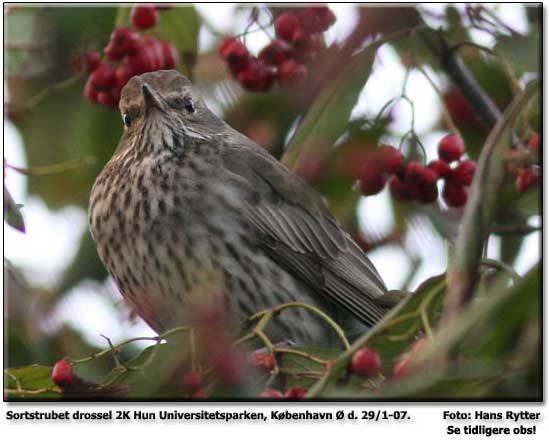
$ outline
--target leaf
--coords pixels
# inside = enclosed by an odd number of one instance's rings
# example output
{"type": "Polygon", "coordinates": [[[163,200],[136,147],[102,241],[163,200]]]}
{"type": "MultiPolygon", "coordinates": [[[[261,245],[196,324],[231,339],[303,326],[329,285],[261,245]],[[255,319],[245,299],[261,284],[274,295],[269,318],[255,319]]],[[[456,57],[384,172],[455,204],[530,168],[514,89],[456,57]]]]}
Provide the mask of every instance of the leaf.
{"type": "Polygon", "coordinates": [[[201,22],[195,8],[191,6],[181,6],[162,11],[159,14],[160,19],[158,24],[151,32],[161,40],[169,42],[177,48],[180,59],[180,65],[182,73],[192,78],[192,70],[197,58],[198,46],[198,38],[201,22]]]}
{"type": "Polygon", "coordinates": [[[6,222],[11,226],[16,229],[25,234],[25,226],[23,217],[19,209],[24,205],[16,204],[11,196],[4,183],[4,214],[6,222]]]}
{"type": "MultiPolygon", "coordinates": [[[[346,368],[351,358],[356,351],[366,345],[378,351],[383,365],[382,373],[387,375],[391,372],[393,361],[412,344],[423,324],[419,311],[423,309],[426,318],[433,324],[439,314],[445,285],[445,275],[439,275],[424,282],[414,293],[410,294],[393,309],[375,326],[361,337],[347,350],[339,356],[331,370],[310,389],[306,397],[317,397],[324,396],[324,392],[328,393],[333,392],[336,382],[346,368]]],[[[348,388],[353,388],[356,383],[350,383],[348,388]]],[[[340,392],[346,388],[339,387],[340,392]]]]}
{"type": "Polygon", "coordinates": [[[510,64],[519,72],[529,72],[540,73],[539,61],[540,57],[540,40],[538,28],[533,26],[533,31],[529,34],[525,36],[508,36],[502,35],[498,37],[498,42],[496,48],[500,50],[510,64]]]}
{"type": "Polygon", "coordinates": [[[61,394],[55,391],[56,386],[51,379],[52,368],[47,366],[39,365],[30,365],[30,366],[11,368],[4,370],[4,380],[7,387],[7,392],[5,392],[10,400],[19,399],[45,399],[60,398],[61,394]]]}
{"type": "MultiPolygon", "coordinates": [[[[484,299],[470,303],[461,315],[439,333],[433,342],[429,344],[413,358],[413,362],[421,367],[413,374],[403,380],[390,384],[381,392],[379,396],[402,398],[408,396],[427,398],[435,397],[452,398],[476,398],[493,395],[494,386],[502,381],[524,373],[528,363],[535,363],[536,350],[525,353],[520,349],[525,331],[530,330],[530,323],[539,316],[542,291],[540,283],[541,277],[539,264],[516,286],[503,290],[500,285],[495,285],[484,299]],[[449,365],[436,361],[443,358],[448,350],[460,346],[459,357],[460,361],[449,365]],[[489,386],[482,390],[475,386],[474,380],[489,386]],[[467,383],[470,388],[469,393],[464,393],[461,387],[467,383]],[[460,378],[466,381],[451,384],[452,380],[460,378]]],[[[505,392],[504,398],[523,398],[531,401],[539,391],[539,377],[537,378],[538,387],[534,387],[532,392],[525,396],[523,387],[505,392]]],[[[540,326],[539,321],[536,330],[538,336],[537,348],[539,349],[540,326]]]]}
{"type": "Polygon", "coordinates": [[[377,49],[381,44],[377,43],[364,49],[349,59],[348,63],[337,77],[329,83],[325,85],[320,95],[313,103],[300,124],[282,160],[288,167],[295,169],[301,155],[308,151],[321,148],[330,148],[333,144],[343,133],[347,126],[352,111],[358,99],[359,94],[363,88],[370,74],[377,49]]]}
{"type": "Polygon", "coordinates": [[[469,197],[464,211],[460,233],[457,240],[454,263],[449,274],[449,289],[446,300],[449,305],[446,309],[450,315],[455,315],[470,295],[473,288],[488,229],[492,223],[499,201],[505,178],[505,155],[512,145],[512,136],[514,124],[525,107],[539,92],[539,81],[533,80],[528,84],[523,92],[514,99],[490,133],[479,157],[477,168],[473,182],[470,188],[469,197]]]}
{"type": "MultiPolygon", "coordinates": [[[[281,353],[279,365],[281,366],[281,371],[284,375],[286,379],[285,383],[286,387],[297,386],[309,387],[317,380],[310,375],[325,373],[325,365],[300,355],[289,353],[281,353]]],[[[315,357],[327,361],[332,360],[337,358],[341,352],[339,349],[297,346],[292,349],[315,357]]]]}

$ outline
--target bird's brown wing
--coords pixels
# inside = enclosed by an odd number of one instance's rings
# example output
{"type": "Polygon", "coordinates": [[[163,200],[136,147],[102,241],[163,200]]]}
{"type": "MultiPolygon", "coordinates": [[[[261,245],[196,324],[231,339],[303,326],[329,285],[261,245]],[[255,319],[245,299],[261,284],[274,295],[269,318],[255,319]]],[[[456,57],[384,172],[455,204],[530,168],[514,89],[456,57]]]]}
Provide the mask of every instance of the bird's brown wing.
{"type": "Polygon", "coordinates": [[[345,308],[354,316],[368,325],[372,325],[382,317],[386,309],[376,301],[387,292],[387,288],[373,265],[346,232],[342,230],[321,199],[306,183],[258,146],[244,141],[236,146],[226,144],[222,154],[225,167],[231,174],[235,184],[241,187],[248,210],[248,215],[262,246],[271,258],[295,276],[310,286],[314,291],[323,293],[327,298],[345,308]]]}

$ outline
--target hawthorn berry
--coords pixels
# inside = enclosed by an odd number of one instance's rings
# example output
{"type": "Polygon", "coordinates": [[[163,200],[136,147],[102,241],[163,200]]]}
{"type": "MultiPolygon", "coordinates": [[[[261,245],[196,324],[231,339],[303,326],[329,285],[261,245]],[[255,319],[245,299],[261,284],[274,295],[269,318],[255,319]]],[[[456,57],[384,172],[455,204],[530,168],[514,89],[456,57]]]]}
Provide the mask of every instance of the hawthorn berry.
{"type": "Polygon", "coordinates": [[[202,378],[201,374],[195,371],[189,371],[183,375],[182,384],[183,389],[186,394],[193,394],[200,390],[202,383],[202,378]]]}
{"type": "Polygon", "coordinates": [[[449,176],[449,180],[457,184],[465,186],[469,185],[472,183],[475,171],[476,171],[476,162],[472,160],[466,160],[460,162],[456,168],[452,170],[449,176]]]}
{"type": "Polygon", "coordinates": [[[95,89],[93,81],[91,77],[88,77],[88,79],[85,85],[84,90],[84,95],[89,101],[93,103],[97,103],[97,92],[95,89]]]}
{"type": "Polygon", "coordinates": [[[528,169],[523,169],[519,171],[517,179],[517,188],[520,193],[524,193],[534,186],[539,183],[540,179],[539,173],[536,169],[532,168],[526,168],[528,169]]]}
{"type": "Polygon", "coordinates": [[[292,37],[297,29],[301,27],[300,22],[297,16],[292,12],[286,11],[279,15],[275,21],[275,29],[277,36],[285,40],[292,40],[292,37]]]}
{"type": "Polygon", "coordinates": [[[157,8],[153,6],[137,6],[132,9],[131,18],[132,23],[134,27],[142,30],[149,29],[155,26],[158,22],[159,18],[157,8]]]}
{"type": "Polygon", "coordinates": [[[265,91],[270,88],[275,78],[273,71],[262,62],[255,58],[252,58],[246,67],[237,74],[237,80],[241,83],[243,87],[251,91],[265,91]]]}
{"type": "Polygon", "coordinates": [[[306,389],[308,388],[297,386],[296,386],[289,388],[284,394],[284,398],[289,399],[295,400],[299,400],[303,398],[306,394],[308,390],[306,389]]]}
{"type": "Polygon", "coordinates": [[[260,393],[259,397],[268,398],[280,399],[284,398],[284,394],[280,391],[275,389],[269,388],[267,388],[260,393]]]}
{"type": "Polygon", "coordinates": [[[417,352],[423,349],[427,342],[426,338],[422,338],[417,340],[409,351],[400,356],[396,363],[394,364],[391,377],[394,379],[400,379],[408,375],[413,371],[410,365],[410,361],[413,355],[417,352]]]}
{"type": "Polygon", "coordinates": [[[528,148],[529,148],[534,151],[536,151],[539,149],[540,143],[540,135],[538,134],[534,134],[530,139],[528,143],[528,148]]]}
{"type": "Polygon", "coordinates": [[[247,67],[252,58],[244,44],[235,38],[225,38],[222,42],[219,48],[219,54],[226,60],[231,71],[236,76],[241,71],[247,67]]]}
{"type": "Polygon", "coordinates": [[[386,182],[386,178],[378,169],[371,165],[363,171],[360,180],[360,185],[361,193],[365,196],[373,195],[379,193],[383,188],[386,182]]]}
{"type": "Polygon", "coordinates": [[[446,136],[439,142],[438,149],[438,154],[441,159],[449,163],[460,159],[465,152],[465,145],[463,140],[459,135],[451,134],[446,136]]]}
{"type": "Polygon", "coordinates": [[[163,56],[165,61],[163,68],[168,69],[172,69],[176,67],[178,62],[178,53],[176,47],[171,44],[167,42],[162,42],[163,56]]]}
{"type": "Polygon", "coordinates": [[[420,187],[418,195],[418,199],[423,203],[431,203],[438,199],[438,189],[435,182],[433,184],[426,186],[424,186],[420,187]]]}
{"type": "Polygon", "coordinates": [[[292,57],[293,53],[293,48],[289,44],[284,41],[280,39],[275,39],[261,50],[259,54],[259,58],[266,64],[274,66],[278,66],[279,65],[288,59],[292,57]]]}
{"type": "Polygon", "coordinates": [[[395,174],[390,177],[389,182],[389,187],[391,194],[396,201],[403,202],[408,202],[414,199],[417,193],[412,186],[410,186],[408,182],[402,180],[398,175],[395,174]]]}
{"type": "Polygon", "coordinates": [[[87,71],[89,73],[93,72],[100,64],[101,62],[101,57],[99,53],[97,52],[91,52],[86,54],[85,54],[84,58],[87,71]]]}
{"type": "Polygon", "coordinates": [[[443,160],[437,159],[432,161],[427,165],[428,168],[432,170],[441,178],[445,178],[449,176],[452,170],[449,164],[443,160]]]}
{"type": "Polygon", "coordinates": [[[447,205],[451,207],[459,207],[464,206],[466,202],[468,197],[468,187],[461,185],[451,181],[446,181],[444,185],[442,196],[447,205]]]}
{"type": "Polygon", "coordinates": [[[264,352],[256,352],[251,354],[250,358],[250,362],[255,368],[259,368],[263,369],[268,372],[272,370],[276,367],[276,362],[274,357],[272,354],[264,352]]]}
{"type": "Polygon", "coordinates": [[[101,89],[109,89],[113,84],[115,79],[114,75],[114,71],[111,65],[105,63],[101,63],[90,75],[90,79],[95,87],[101,89]]]}
{"type": "Polygon", "coordinates": [[[140,45],[139,36],[136,32],[128,28],[116,28],[111,34],[110,40],[104,51],[108,58],[113,61],[118,61],[128,55],[133,55],[138,49],[140,45]]]}
{"type": "Polygon", "coordinates": [[[355,352],[352,358],[350,366],[352,372],[358,375],[365,377],[371,377],[376,375],[380,372],[381,368],[381,359],[377,351],[371,349],[367,347],[363,347],[355,352]]]}
{"type": "Polygon", "coordinates": [[[404,172],[404,180],[408,183],[410,187],[415,188],[419,191],[423,188],[435,186],[438,179],[438,175],[432,170],[422,165],[416,161],[412,161],[405,167],[404,172]]]}
{"type": "Polygon", "coordinates": [[[381,145],[377,150],[375,155],[380,168],[383,172],[390,173],[396,173],[400,171],[404,162],[404,157],[402,153],[394,147],[387,145],[381,145]]]}
{"type": "Polygon", "coordinates": [[[74,382],[75,376],[71,363],[66,360],[59,360],[54,366],[52,372],[52,379],[55,384],[62,387],[71,385],[74,382]]]}
{"type": "Polygon", "coordinates": [[[444,94],[443,100],[446,107],[452,118],[455,122],[470,125],[479,125],[479,119],[474,109],[462,94],[457,89],[453,89],[444,94]]]}
{"type": "Polygon", "coordinates": [[[285,61],[278,67],[277,78],[280,84],[285,87],[294,87],[300,84],[307,76],[307,68],[293,59],[289,59],[285,61]]]}

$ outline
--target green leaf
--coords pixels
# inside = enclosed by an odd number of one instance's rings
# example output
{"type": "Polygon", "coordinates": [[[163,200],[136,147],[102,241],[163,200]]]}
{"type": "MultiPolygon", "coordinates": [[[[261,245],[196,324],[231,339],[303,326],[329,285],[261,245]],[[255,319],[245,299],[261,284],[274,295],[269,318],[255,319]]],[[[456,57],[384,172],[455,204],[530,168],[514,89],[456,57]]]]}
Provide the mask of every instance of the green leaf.
{"type": "Polygon", "coordinates": [[[540,56],[540,38],[536,26],[532,32],[525,36],[499,36],[496,48],[500,50],[510,64],[519,72],[529,72],[540,73],[540,68],[539,64],[540,56]]]}
{"type": "Polygon", "coordinates": [[[25,226],[23,217],[19,209],[24,205],[16,204],[11,195],[4,184],[4,214],[6,222],[11,226],[16,229],[25,234],[25,226]]]}
{"type": "Polygon", "coordinates": [[[51,379],[52,368],[47,366],[39,365],[30,365],[30,366],[11,368],[4,370],[4,380],[8,390],[6,394],[10,400],[19,399],[44,399],[61,398],[61,394],[55,391],[56,386],[51,379]]]}
{"type": "MultiPolygon", "coordinates": [[[[382,374],[390,375],[394,361],[401,354],[415,341],[418,333],[424,326],[420,311],[424,313],[424,317],[429,321],[430,327],[434,325],[439,314],[445,285],[445,274],[429,279],[419,286],[416,292],[407,296],[374,327],[361,337],[347,350],[339,356],[331,370],[310,389],[307,397],[319,397],[334,392],[336,383],[341,377],[354,353],[365,345],[378,351],[382,361],[382,374]]],[[[337,387],[338,392],[355,394],[356,382],[351,381],[346,387],[337,387]]]]}
{"type": "Polygon", "coordinates": [[[180,60],[180,69],[182,73],[192,78],[192,70],[197,58],[198,46],[198,36],[201,23],[198,14],[193,6],[183,6],[161,11],[159,14],[160,19],[158,25],[150,32],[162,41],[166,41],[172,44],[177,48],[180,60]]]}
{"type": "Polygon", "coordinates": [[[350,58],[348,62],[339,75],[329,83],[325,85],[321,93],[313,103],[305,115],[283,157],[282,162],[291,168],[295,168],[302,153],[321,148],[330,148],[333,144],[344,132],[348,124],[351,113],[358,99],[359,94],[367,80],[370,74],[379,42],[364,49],[350,58]]]}

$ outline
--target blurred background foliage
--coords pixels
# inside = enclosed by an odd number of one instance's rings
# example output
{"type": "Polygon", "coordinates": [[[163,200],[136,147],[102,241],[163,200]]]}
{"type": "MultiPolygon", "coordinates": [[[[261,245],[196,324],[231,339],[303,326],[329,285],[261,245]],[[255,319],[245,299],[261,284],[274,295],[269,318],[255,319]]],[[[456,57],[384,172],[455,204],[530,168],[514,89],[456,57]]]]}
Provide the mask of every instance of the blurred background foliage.
{"type": "MultiPolygon", "coordinates": [[[[199,8],[188,6],[163,11],[158,25],[148,32],[175,45],[180,56],[179,70],[191,76],[215,111],[237,129],[259,142],[280,159],[290,147],[291,153],[283,158],[327,199],[334,214],[368,252],[387,247],[401,249],[410,262],[410,272],[400,287],[406,288],[421,263],[410,249],[410,234],[425,234],[427,230],[451,249],[464,210],[448,208],[440,200],[431,205],[403,204],[389,200],[392,229],[381,234],[360,226],[377,214],[358,209],[362,198],[350,177],[341,172],[341,163],[355,151],[364,152],[386,142],[398,146],[403,132],[394,129],[394,111],[376,116],[382,108],[371,108],[357,115],[352,111],[372,71],[382,71],[383,65],[376,60],[375,49],[366,50],[332,73],[329,55],[315,62],[316,79],[293,91],[276,87],[265,93],[246,93],[232,77],[216,50],[223,36],[241,33],[244,29],[219,30],[199,8]]],[[[86,211],[91,186],[117,145],[123,127],[118,112],[88,102],[82,95],[87,74],[75,68],[74,60],[89,51],[102,51],[114,27],[127,23],[130,7],[29,7],[5,5],[5,116],[21,136],[26,160],[28,197],[38,197],[53,212],[73,205],[86,211]],[[48,166],[73,163],[62,172],[47,172],[48,166]]],[[[464,337],[463,355],[473,364],[461,363],[444,379],[438,371],[402,387],[387,388],[380,396],[461,396],[538,396],[541,372],[539,368],[540,270],[539,265],[512,291],[508,273],[514,267],[525,240],[541,213],[539,186],[526,193],[517,192],[513,178],[507,179],[498,202],[493,233],[499,237],[500,259],[507,271],[482,269],[478,301],[482,308],[465,313],[461,326],[464,337]],[[493,368],[501,360],[504,369],[518,361],[528,364],[515,375],[508,376],[493,368]]],[[[51,365],[64,356],[79,358],[99,349],[70,324],[52,325],[64,296],[77,286],[91,282],[92,289],[105,289],[107,277],[86,227],[74,245],[77,249],[62,275],[48,285],[29,282],[25,268],[4,259],[4,284],[7,352],[5,368],[37,363],[51,365]]],[[[519,34],[503,21],[475,18],[475,11],[448,5],[435,11],[419,8],[422,19],[440,29],[493,102],[503,112],[525,81],[539,74],[541,15],[539,8],[524,8],[528,32],[519,34]],[[474,42],[474,32],[491,36],[484,47],[474,42]]],[[[475,110],[448,78],[439,62],[414,32],[386,41],[404,67],[415,72],[418,65],[430,73],[440,88],[441,99],[466,142],[468,156],[476,161],[488,135],[475,110]]],[[[366,46],[378,38],[415,26],[394,8],[353,8],[366,46]]],[[[80,365],[77,373],[97,381],[116,365],[113,358],[80,365]]],[[[386,344],[374,334],[372,343],[389,363],[410,346],[413,336],[398,345],[386,344]]],[[[251,8],[239,6],[225,20],[244,24],[256,16],[251,8]]],[[[403,150],[408,160],[422,157],[421,147],[413,137],[403,138],[403,150]]],[[[379,396],[334,387],[334,382],[322,389],[325,396],[379,396]]],[[[540,102],[530,106],[526,123],[540,133],[540,102]]],[[[32,215],[18,215],[15,206],[21,200],[12,200],[11,224],[34,223],[32,215]]],[[[437,121],[420,138],[449,130],[441,110],[437,121]]],[[[116,293],[105,296],[114,304],[120,320],[126,314],[116,293]]],[[[131,359],[140,352],[139,346],[130,345],[121,352],[121,359],[131,359]]],[[[289,370],[310,367],[293,361],[291,357],[283,359],[289,370]]],[[[431,318],[437,322],[442,300],[431,318]]],[[[50,369],[46,369],[42,386],[49,380],[50,369]]],[[[10,188],[4,187],[5,206],[10,188]]],[[[255,30],[245,37],[253,41],[255,30]]],[[[4,174],[18,172],[8,167],[4,174]]],[[[415,88],[412,78],[406,87],[415,88]]]]}

